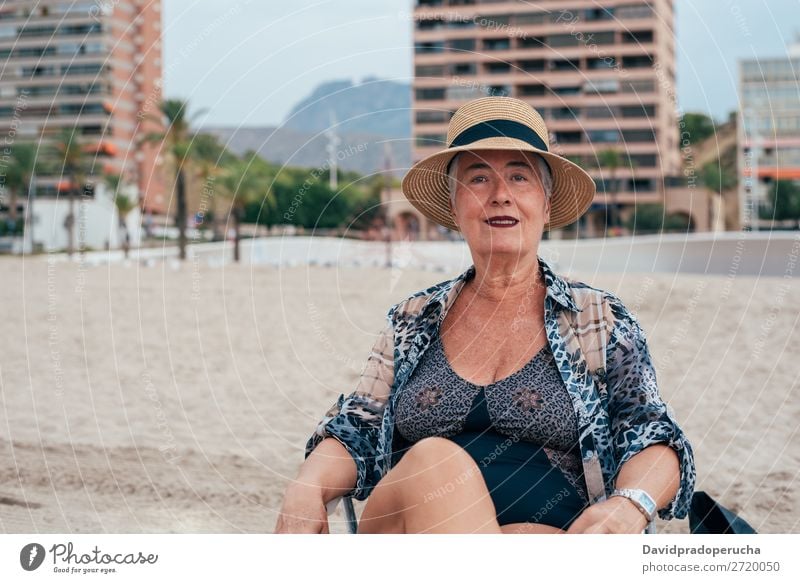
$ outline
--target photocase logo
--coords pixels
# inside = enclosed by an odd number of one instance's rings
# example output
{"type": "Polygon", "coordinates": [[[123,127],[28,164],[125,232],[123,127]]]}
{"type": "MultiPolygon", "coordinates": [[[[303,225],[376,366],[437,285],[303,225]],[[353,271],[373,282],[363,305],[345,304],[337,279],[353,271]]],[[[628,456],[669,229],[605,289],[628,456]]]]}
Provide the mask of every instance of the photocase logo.
{"type": "Polygon", "coordinates": [[[44,561],[46,552],[43,546],[37,543],[29,543],[23,547],[20,553],[20,563],[23,569],[27,571],[35,571],[44,561]]]}

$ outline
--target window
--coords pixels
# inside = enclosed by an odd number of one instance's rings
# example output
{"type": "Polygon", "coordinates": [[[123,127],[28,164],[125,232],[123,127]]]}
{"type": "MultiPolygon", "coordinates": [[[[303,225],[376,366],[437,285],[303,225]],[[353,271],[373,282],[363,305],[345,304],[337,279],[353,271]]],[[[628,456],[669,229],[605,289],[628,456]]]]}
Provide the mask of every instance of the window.
{"type": "Polygon", "coordinates": [[[592,70],[603,69],[612,69],[617,66],[617,60],[612,56],[608,56],[603,58],[591,58],[587,59],[587,68],[592,70]]]}
{"type": "Polygon", "coordinates": [[[429,65],[427,66],[417,66],[415,69],[415,76],[420,77],[440,77],[444,75],[444,66],[440,65],[429,65]]]}
{"type": "Polygon", "coordinates": [[[442,28],[445,23],[440,19],[430,18],[432,19],[424,18],[417,21],[417,29],[422,31],[429,30],[434,30],[442,28]]]}
{"type": "Polygon", "coordinates": [[[434,123],[447,123],[450,118],[450,113],[446,111],[428,110],[423,110],[416,113],[416,122],[421,124],[434,123]]]}
{"type": "Polygon", "coordinates": [[[542,24],[546,22],[547,16],[544,12],[539,12],[537,13],[530,13],[520,14],[516,15],[514,20],[515,24],[520,25],[529,25],[542,24]]]}
{"type": "Polygon", "coordinates": [[[477,67],[475,63],[458,63],[452,65],[450,70],[452,75],[475,75],[477,72],[477,67]]]}
{"type": "Polygon", "coordinates": [[[597,80],[593,80],[587,81],[584,87],[586,93],[616,93],[619,89],[619,81],[616,79],[599,79],[597,80]]]}
{"type": "Polygon", "coordinates": [[[580,62],[577,60],[554,60],[550,62],[550,69],[553,71],[576,71],[580,69],[580,62]]]}
{"type": "Polygon", "coordinates": [[[546,40],[542,37],[528,36],[527,35],[518,39],[518,48],[528,49],[541,48],[546,46],[546,40]]]}
{"type": "Polygon", "coordinates": [[[653,14],[651,6],[646,4],[640,5],[627,5],[617,6],[615,9],[615,16],[619,19],[650,18],[653,14]]]}
{"type": "Polygon", "coordinates": [[[581,86],[562,86],[560,87],[554,87],[550,89],[554,95],[564,96],[575,95],[579,95],[581,92],[581,86]]]}
{"type": "Polygon", "coordinates": [[[484,49],[489,51],[500,50],[506,50],[510,49],[510,38],[498,38],[496,39],[484,39],[483,44],[484,49]]]}
{"type": "Polygon", "coordinates": [[[635,167],[648,168],[657,167],[657,158],[655,154],[634,154],[629,156],[629,165],[635,167]]]}
{"type": "Polygon", "coordinates": [[[651,93],[655,91],[655,81],[652,79],[640,79],[638,80],[625,81],[622,86],[623,93],[651,93]]]}
{"type": "Polygon", "coordinates": [[[511,69],[510,64],[506,63],[499,62],[494,62],[492,63],[487,63],[485,66],[487,72],[491,74],[500,74],[509,73],[511,69]]]}
{"type": "Polygon", "coordinates": [[[654,39],[653,30],[642,30],[638,31],[622,31],[622,42],[629,44],[641,44],[652,43],[654,39]]]}
{"type": "Polygon", "coordinates": [[[518,91],[521,96],[543,96],[545,93],[545,89],[544,85],[537,84],[535,85],[524,85],[518,86],[518,91]]]}
{"type": "Polygon", "coordinates": [[[593,143],[615,143],[619,141],[620,135],[618,130],[590,130],[586,132],[588,140],[593,143]]]}
{"type": "Polygon", "coordinates": [[[547,44],[552,47],[564,47],[577,46],[581,43],[576,35],[568,34],[558,34],[554,35],[547,36],[547,44]]]}
{"type": "Polygon", "coordinates": [[[557,120],[571,120],[577,118],[581,112],[578,108],[572,109],[568,107],[556,107],[551,109],[551,115],[552,119],[557,120]]]}
{"type": "Polygon", "coordinates": [[[591,106],[584,108],[585,114],[588,119],[604,119],[616,117],[613,110],[607,106],[591,106]]]}
{"type": "Polygon", "coordinates": [[[592,8],[590,9],[586,9],[584,13],[586,21],[612,20],[614,17],[614,8],[592,8]]]}
{"type": "Polygon", "coordinates": [[[616,36],[614,31],[602,31],[600,32],[587,34],[586,43],[589,45],[593,44],[600,45],[614,44],[616,41],[616,36]]]}
{"type": "Polygon", "coordinates": [[[647,55],[642,55],[638,56],[623,56],[623,68],[636,68],[651,67],[653,64],[652,58],[647,55]]]}
{"type": "Polygon", "coordinates": [[[420,53],[438,53],[443,52],[444,48],[444,44],[441,42],[423,42],[415,46],[415,52],[419,54],[420,53]]]}
{"type": "Polygon", "coordinates": [[[564,131],[560,132],[554,132],[555,141],[561,144],[574,144],[582,142],[582,137],[581,132],[577,131],[564,131]]]}
{"type": "Polygon", "coordinates": [[[449,42],[449,47],[451,51],[474,51],[476,46],[475,39],[454,39],[449,42]]]}
{"type": "Polygon", "coordinates": [[[428,100],[440,100],[445,98],[445,88],[424,88],[422,89],[416,89],[415,95],[417,100],[423,101],[428,100]]]}
{"type": "Polygon", "coordinates": [[[526,72],[539,72],[544,71],[545,67],[545,62],[542,58],[538,60],[527,60],[519,61],[518,65],[520,69],[526,72]]]}
{"type": "Polygon", "coordinates": [[[631,130],[623,130],[622,135],[623,140],[627,142],[651,142],[656,140],[656,133],[654,129],[648,128],[649,129],[631,130]]]}
{"type": "Polygon", "coordinates": [[[635,106],[621,106],[620,109],[622,117],[627,118],[632,118],[655,117],[655,105],[637,105],[635,106]]]}

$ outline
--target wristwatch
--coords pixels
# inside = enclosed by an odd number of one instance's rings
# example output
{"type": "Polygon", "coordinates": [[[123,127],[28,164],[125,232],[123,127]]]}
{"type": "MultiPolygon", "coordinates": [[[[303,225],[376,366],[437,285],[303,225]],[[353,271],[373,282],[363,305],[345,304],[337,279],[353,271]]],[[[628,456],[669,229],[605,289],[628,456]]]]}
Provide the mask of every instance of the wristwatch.
{"type": "Polygon", "coordinates": [[[614,489],[610,496],[621,496],[630,499],[639,510],[647,517],[648,521],[652,521],[656,516],[657,507],[655,501],[646,491],[639,489],[624,488],[622,489],[614,489]]]}

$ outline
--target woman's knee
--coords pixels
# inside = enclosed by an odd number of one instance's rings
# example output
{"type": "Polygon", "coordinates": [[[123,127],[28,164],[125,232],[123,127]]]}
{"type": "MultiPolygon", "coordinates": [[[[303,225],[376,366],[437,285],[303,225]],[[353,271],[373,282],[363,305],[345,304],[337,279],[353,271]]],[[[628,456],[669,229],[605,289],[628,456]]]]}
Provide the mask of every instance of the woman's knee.
{"type": "Polygon", "coordinates": [[[460,446],[451,440],[441,437],[427,437],[416,442],[404,455],[400,463],[404,462],[408,470],[410,465],[415,473],[432,470],[438,475],[445,473],[463,473],[470,474],[479,473],[479,469],[471,456],[460,446]]]}

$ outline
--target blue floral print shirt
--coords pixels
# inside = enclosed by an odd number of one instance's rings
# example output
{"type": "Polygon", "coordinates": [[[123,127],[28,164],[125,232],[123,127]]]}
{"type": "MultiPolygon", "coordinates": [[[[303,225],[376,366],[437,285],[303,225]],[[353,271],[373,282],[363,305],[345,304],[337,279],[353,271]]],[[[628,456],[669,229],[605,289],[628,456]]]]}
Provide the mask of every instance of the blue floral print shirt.
{"type": "MultiPolygon", "coordinates": [[[[693,450],[668,405],[663,402],[658,391],[656,374],[643,330],[637,320],[615,295],[580,282],[556,275],[540,256],[539,265],[547,288],[544,307],[547,338],[572,401],[578,422],[583,471],[590,503],[602,501],[611,493],[621,466],[633,456],[650,445],[663,442],[677,453],[680,464],[680,484],[676,497],[657,512],[661,519],[683,518],[687,515],[696,479],[693,450]]],[[[410,445],[395,430],[394,419],[397,399],[465,283],[476,275],[473,265],[457,277],[417,292],[390,308],[386,316],[386,323],[370,352],[355,390],[347,396],[342,393],[319,422],[305,445],[305,458],[326,437],[336,438],[354,458],[357,468],[357,483],[350,495],[359,500],[365,500],[379,481],[399,460],[410,445]]]]}

